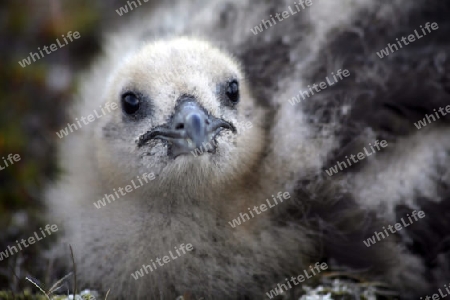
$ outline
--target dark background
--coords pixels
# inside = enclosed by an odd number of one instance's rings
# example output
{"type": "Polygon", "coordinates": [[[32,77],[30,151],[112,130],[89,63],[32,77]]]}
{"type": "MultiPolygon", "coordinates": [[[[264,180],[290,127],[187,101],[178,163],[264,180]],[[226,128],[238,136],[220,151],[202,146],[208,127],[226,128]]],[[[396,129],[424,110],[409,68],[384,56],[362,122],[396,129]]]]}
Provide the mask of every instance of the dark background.
{"type": "MultiPolygon", "coordinates": [[[[0,171],[0,251],[5,251],[8,246],[16,246],[16,240],[26,239],[39,231],[39,227],[54,223],[44,217],[45,208],[43,193],[46,185],[57,177],[59,173],[55,160],[56,134],[66,123],[65,109],[71,101],[71,96],[77,87],[77,71],[88,67],[99,52],[103,33],[128,22],[139,12],[132,11],[120,17],[115,10],[126,4],[126,1],[110,0],[13,0],[9,1],[1,0],[0,8],[0,158],[12,154],[20,154],[21,160],[0,171]],[[66,35],[68,31],[78,31],[82,37],[51,53],[23,68],[18,64],[32,52],[38,52],[38,47],[49,46],[59,38],[62,43],[62,34],[66,35]]],[[[0,262],[0,290],[22,291],[24,288],[37,289],[23,278],[28,275],[47,288],[53,283],[53,270],[50,262],[42,258],[43,251],[48,248],[53,238],[46,238],[0,262]]],[[[149,10],[151,3],[142,2],[143,7],[136,10],[149,10]]],[[[4,167],[3,158],[0,165],[4,167]]]]}

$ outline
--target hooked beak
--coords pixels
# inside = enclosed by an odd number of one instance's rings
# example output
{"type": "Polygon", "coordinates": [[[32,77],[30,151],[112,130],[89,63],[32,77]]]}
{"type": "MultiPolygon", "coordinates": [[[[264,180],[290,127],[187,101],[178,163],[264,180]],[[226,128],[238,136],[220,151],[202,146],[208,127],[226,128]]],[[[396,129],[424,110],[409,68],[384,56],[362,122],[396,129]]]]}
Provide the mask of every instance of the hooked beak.
{"type": "Polygon", "coordinates": [[[150,140],[155,139],[161,139],[169,142],[171,146],[171,151],[173,156],[190,153],[190,151],[203,146],[208,143],[214,145],[214,143],[209,143],[223,130],[229,130],[236,134],[236,129],[231,123],[215,117],[206,113],[204,109],[197,103],[193,97],[185,96],[176,107],[174,114],[169,122],[153,129],[140,136],[137,142],[138,147],[140,147],[150,140]]]}

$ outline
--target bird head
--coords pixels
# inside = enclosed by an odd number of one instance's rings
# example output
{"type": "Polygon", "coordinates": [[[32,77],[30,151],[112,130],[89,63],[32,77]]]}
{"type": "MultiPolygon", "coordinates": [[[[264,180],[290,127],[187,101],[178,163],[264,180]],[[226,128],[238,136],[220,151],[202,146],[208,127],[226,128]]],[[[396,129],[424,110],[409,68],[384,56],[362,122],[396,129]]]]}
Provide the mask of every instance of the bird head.
{"type": "Polygon", "coordinates": [[[197,182],[231,180],[249,171],[261,157],[264,148],[263,111],[252,96],[239,63],[228,54],[203,41],[186,38],[179,38],[174,40],[160,41],[147,44],[137,51],[123,60],[110,76],[103,99],[103,103],[112,102],[119,107],[103,120],[101,135],[101,145],[97,146],[100,165],[104,161],[106,172],[127,172],[128,177],[150,171],[171,182],[185,180],[189,178],[197,182]],[[116,169],[112,170],[111,163],[116,169]]]}

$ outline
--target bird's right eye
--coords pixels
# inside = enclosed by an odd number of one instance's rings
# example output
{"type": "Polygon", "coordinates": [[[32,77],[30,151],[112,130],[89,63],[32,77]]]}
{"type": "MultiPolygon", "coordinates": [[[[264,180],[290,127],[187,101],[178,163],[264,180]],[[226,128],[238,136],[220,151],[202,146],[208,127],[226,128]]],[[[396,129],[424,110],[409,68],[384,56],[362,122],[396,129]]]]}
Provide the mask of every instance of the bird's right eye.
{"type": "Polygon", "coordinates": [[[122,96],[122,108],[125,113],[131,115],[135,113],[139,110],[140,105],[140,101],[138,97],[138,96],[133,93],[127,93],[122,96]]]}
{"type": "Polygon", "coordinates": [[[231,102],[231,103],[235,104],[239,102],[239,84],[237,80],[232,80],[231,83],[230,81],[226,90],[226,94],[227,96],[231,102]]]}

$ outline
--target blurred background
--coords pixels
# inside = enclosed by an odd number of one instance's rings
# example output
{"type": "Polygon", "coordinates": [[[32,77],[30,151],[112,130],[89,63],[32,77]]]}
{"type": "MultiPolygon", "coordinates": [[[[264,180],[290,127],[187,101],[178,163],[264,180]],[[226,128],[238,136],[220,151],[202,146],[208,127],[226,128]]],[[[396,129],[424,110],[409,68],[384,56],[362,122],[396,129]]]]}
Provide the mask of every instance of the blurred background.
{"type": "MultiPolygon", "coordinates": [[[[15,241],[32,236],[40,228],[52,222],[44,218],[43,192],[47,183],[58,177],[58,169],[55,163],[56,132],[66,124],[65,107],[71,102],[71,95],[77,86],[77,71],[88,67],[100,50],[102,31],[129,21],[133,16],[132,12],[119,17],[115,10],[126,4],[126,1],[108,0],[95,1],[91,0],[0,0],[0,157],[6,157],[10,154],[20,154],[21,160],[0,171],[0,252],[5,251],[7,247],[17,245],[15,241]],[[24,67],[18,63],[29,56],[30,52],[38,52],[38,47],[54,44],[57,38],[64,43],[61,37],[70,31],[80,33],[80,38],[59,49],[24,67]]],[[[48,261],[37,259],[52,241],[50,237],[0,261],[0,290],[9,290],[16,293],[27,288],[37,290],[23,277],[28,276],[47,287],[51,278],[52,267],[48,261]]],[[[4,167],[3,159],[0,159],[0,166],[4,167]]]]}

